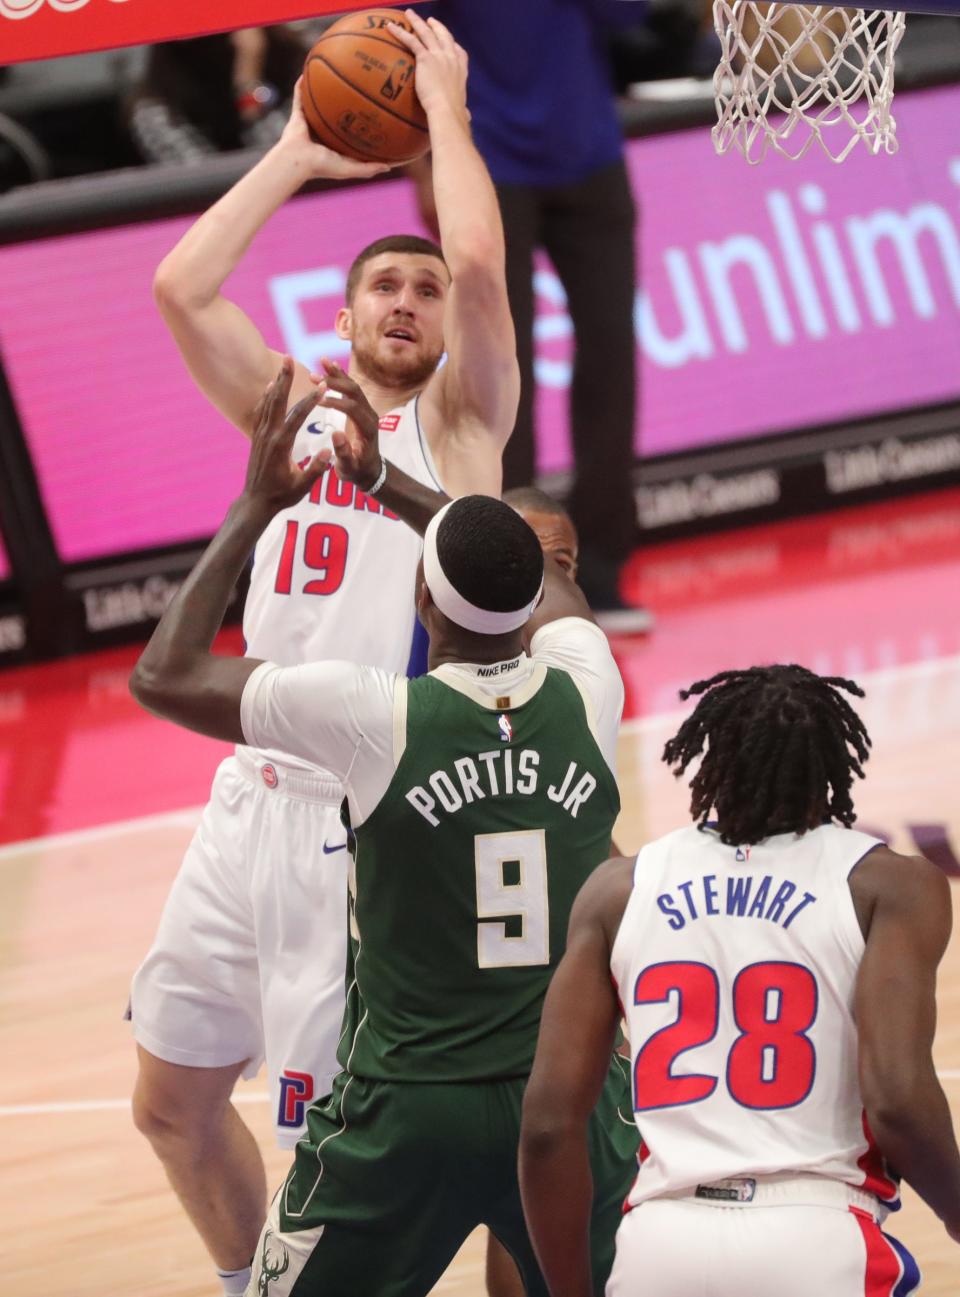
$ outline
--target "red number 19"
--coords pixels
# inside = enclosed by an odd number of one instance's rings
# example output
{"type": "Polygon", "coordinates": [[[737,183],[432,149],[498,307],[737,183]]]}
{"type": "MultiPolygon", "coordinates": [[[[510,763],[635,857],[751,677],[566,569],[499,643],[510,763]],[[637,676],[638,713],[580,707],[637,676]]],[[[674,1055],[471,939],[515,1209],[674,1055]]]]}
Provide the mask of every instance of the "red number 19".
{"type": "MultiPolygon", "coordinates": [[[[306,527],[303,546],[303,562],[308,568],[322,574],[304,583],[303,594],[329,595],[339,589],[343,581],[349,543],[349,535],[345,528],[334,524],[318,522],[306,527]]],[[[275,582],[275,593],[289,595],[292,589],[293,570],[297,546],[299,523],[292,519],[287,524],[275,582]]]]}

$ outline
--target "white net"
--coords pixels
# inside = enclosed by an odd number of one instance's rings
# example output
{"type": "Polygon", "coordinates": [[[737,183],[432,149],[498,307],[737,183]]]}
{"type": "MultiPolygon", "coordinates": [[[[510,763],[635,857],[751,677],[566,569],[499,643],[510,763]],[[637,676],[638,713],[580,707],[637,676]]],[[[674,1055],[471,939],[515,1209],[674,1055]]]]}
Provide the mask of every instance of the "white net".
{"type": "Polygon", "coordinates": [[[901,12],[855,10],[750,0],[713,0],[714,24],[721,43],[721,58],[713,79],[719,120],[712,133],[718,154],[736,145],[750,163],[759,163],[770,147],[788,158],[799,159],[816,140],[834,161],[841,162],[860,139],[873,154],[897,150],[896,125],[891,110],[894,87],[894,56],[904,31],[905,15],[901,12]]]}

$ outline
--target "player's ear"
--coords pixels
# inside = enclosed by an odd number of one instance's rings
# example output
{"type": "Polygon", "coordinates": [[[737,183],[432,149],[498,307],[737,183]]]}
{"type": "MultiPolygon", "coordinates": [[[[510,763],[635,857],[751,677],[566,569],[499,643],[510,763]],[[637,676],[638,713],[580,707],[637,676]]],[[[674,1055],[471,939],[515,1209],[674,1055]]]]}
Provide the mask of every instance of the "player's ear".
{"type": "Polygon", "coordinates": [[[340,307],[337,312],[334,324],[336,333],[339,338],[346,341],[352,341],[352,313],[350,309],[346,307],[340,307]]]}
{"type": "Polygon", "coordinates": [[[433,605],[433,601],[423,573],[423,562],[421,558],[418,568],[416,579],[416,590],[415,605],[418,618],[426,629],[427,623],[425,619],[433,605]]]}

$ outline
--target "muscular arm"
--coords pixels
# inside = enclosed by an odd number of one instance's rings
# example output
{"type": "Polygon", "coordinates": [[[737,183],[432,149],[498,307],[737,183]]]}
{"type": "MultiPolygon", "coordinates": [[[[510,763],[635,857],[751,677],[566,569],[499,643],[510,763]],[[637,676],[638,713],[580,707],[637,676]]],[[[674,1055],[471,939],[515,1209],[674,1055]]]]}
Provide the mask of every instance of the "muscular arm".
{"type": "Polygon", "coordinates": [[[245,742],[240,721],[240,700],[248,678],[261,663],[254,658],[214,656],[211,651],[212,642],[221,625],[229,597],[252,550],[271,517],[243,497],[232,504],[223,525],[163,615],[135,667],[130,682],[131,691],[139,703],[154,714],[211,737],[238,743],[245,742]]]}
{"type": "Polygon", "coordinates": [[[960,1241],[960,1158],[947,1101],[936,1075],[932,1055],[936,1018],[936,973],[950,936],[953,915],[949,881],[941,871],[921,857],[905,858],[885,849],[877,849],[861,863],[853,877],[853,891],[861,911],[864,892],[872,892],[872,911],[856,991],[855,1013],[858,1027],[860,1084],[869,1125],[882,1153],[943,1221],[953,1237],[960,1241]]]}
{"type": "Polygon", "coordinates": [[[558,562],[549,555],[545,555],[543,598],[524,628],[523,634],[524,646],[529,650],[531,642],[538,630],[552,622],[568,617],[580,618],[595,624],[595,618],[583,593],[558,562]]]}
{"type": "Polygon", "coordinates": [[[588,1154],[588,1121],[600,1095],[608,1071],[621,1012],[610,976],[610,952],[632,885],[633,861],[614,859],[597,868],[582,888],[571,913],[566,951],[553,978],[545,1000],[533,1070],[524,1094],[519,1161],[521,1195],[533,1246],[552,1297],[593,1297],[589,1236],[593,1186],[588,1154]]]}
{"type": "MultiPolygon", "coordinates": [[[[225,195],[202,215],[160,264],[153,283],[156,302],[195,382],[215,407],[248,436],[253,433],[255,413],[260,396],[280,365],[280,355],[269,348],[257,327],[238,306],[222,295],[223,285],[269,217],[308,180],[321,177],[336,179],[365,178],[386,169],[342,158],[310,140],[296,93],[291,118],[280,141],[225,195]]],[[[307,371],[298,364],[290,398],[295,401],[311,389],[307,371]]]]}
{"type": "Polygon", "coordinates": [[[487,169],[472,141],[465,99],[466,56],[443,26],[406,11],[415,33],[392,29],[417,56],[416,85],[428,119],[433,163],[433,187],[441,244],[451,277],[444,327],[447,361],[425,390],[420,407],[425,433],[442,479],[454,495],[477,492],[499,496],[502,482],[500,458],[514,422],[520,393],[514,329],[506,292],[504,236],[498,201],[487,169]]]}
{"type": "Polygon", "coordinates": [[[393,511],[418,534],[423,535],[432,518],[450,501],[450,497],[421,484],[400,469],[388,462],[386,480],[377,497],[385,506],[393,511]]]}

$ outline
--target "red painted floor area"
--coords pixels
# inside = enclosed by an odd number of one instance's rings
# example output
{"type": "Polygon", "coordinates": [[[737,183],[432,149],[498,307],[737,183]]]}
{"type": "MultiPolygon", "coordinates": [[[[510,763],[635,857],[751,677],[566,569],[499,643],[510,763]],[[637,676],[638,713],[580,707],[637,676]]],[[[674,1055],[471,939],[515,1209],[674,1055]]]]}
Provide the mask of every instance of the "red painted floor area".
{"type": "Polygon", "coordinates": [[[628,595],[649,605],[657,613],[657,628],[647,640],[615,645],[627,686],[630,715],[652,714],[675,708],[678,688],[724,668],[767,662],[798,662],[816,671],[849,676],[960,653],[960,488],[663,546],[636,553],[628,565],[625,584],[628,595]]]}
{"type": "MultiPolygon", "coordinates": [[[[633,555],[625,574],[626,590],[654,609],[658,625],[649,637],[614,642],[627,687],[628,718],[674,710],[679,687],[724,668],[773,661],[798,661],[818,671],[855,676],[891,666],[960,654],[960,488],[890,503],[654,547],[633,555]]],[[[16,841],[200,804],[205,800],[213,770],[228,747],[180,730],[143,713],[128,695],[126,681],[139,649],[133,646],[64,661],[0,673],[0,842],[16,841]]],[[[222,651],[239,651],[239,633],[233,629],[220,637],[222,651]]]]}

